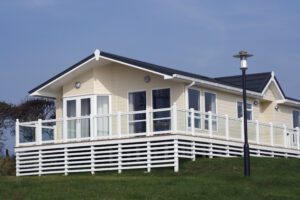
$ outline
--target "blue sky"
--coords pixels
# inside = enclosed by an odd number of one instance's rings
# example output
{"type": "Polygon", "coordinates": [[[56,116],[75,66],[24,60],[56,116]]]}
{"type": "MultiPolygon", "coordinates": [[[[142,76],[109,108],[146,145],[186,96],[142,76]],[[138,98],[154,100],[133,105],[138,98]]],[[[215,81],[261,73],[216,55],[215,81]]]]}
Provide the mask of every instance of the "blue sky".
{"type": "Polygon", "coordinates": [[[155,0],[151,1],[131,0],[88,1],[66,0],[12,0],[0,2],[0,67],[1,71],[0,88],[0,100],[18,103],[25,98],[29,90],[93,52],[97,48],[106,51],[150,62],[213,77],[240,74],[239,62],[231,56],[241,50],[247,50],[255,55],[249,62],[249,73],[263,72],[274,70],[283,88],[288,96],[300,98],[300,92],[298,88],[300,81],[299,75],[300,33],[300,1],[294,0],[285,1],[277,0],[262,0],[240,1],[236,0],[216,1],[186,0],[182,1],[174,0],[155,0]]]}

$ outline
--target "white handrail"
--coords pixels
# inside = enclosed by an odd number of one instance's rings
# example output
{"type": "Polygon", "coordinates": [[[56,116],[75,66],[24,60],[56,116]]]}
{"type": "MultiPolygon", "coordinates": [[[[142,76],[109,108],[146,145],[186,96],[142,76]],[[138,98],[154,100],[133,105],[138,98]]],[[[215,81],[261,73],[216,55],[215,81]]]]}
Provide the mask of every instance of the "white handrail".
{"type": "MultiPolygon", "coordinates": [[[[26,143],[20,143],[20,132],[24,134],[26,131],[25,127],[34,128],[35,132],[35,144],[53,143],[74,141],[91,140],[105,138],[112,138],[131,137],[167,133],[182,133],[182,129],[185,134],[198,135],[227,140],[243,141],[243,129],[242,126],[241,119],[229,117],[228,115],[220,115],[210,112],[202,112],[192,109],[179,109],[175,104],[170,108],[156,109],[152,110],[148,109],[140,111],[120,112],[110,114],[96,115],[46,120],[41,120],[21,123],[16,119],[16,146],[18,147],[26,143]],[[75,127],[80,127],[83,119],[90,119],[90,136],[84,138],[75,131],[77,134],[77,138],[67,138],[67,131],[68,125],[65,124],[69,121],[76,120],[75,127]],[[96,119],[97,119],[103,117],[108,118],[108,123],[112,124],[112,130],[109,135],[97,136],[96,132],[99,125],[96,119]],[[145,133],[132,133],[128,134],[125,130],[129,130],[129,123],[145,122],[145,133]],[[42,135],[44,130],[42,129],[48,129],[53,130],[54,140],[43,141],[42,135]],[[154,131],[154,122],[156,122],[161,121],[165,130],[165,126],[169,130],[158,131],[154,131]],[[136,115],[134,114],[145,114],[145,119],[134,120],[130,120],[130,117],[121,117],[124,116],[136,115]],[[154,118],[152,114],[169,111],[171,112],[166,117],[154,118]],[[183,120],[183,122],[179,112],[183,112],[190,120],[190,124],[188,124],[188,120],[183,120]],[[195,119],[200,121],[201,126],[197,128],[195,123],[195,119]],[[237,122],[239,122],[240,126],[236,128],[237,122]],[[66,127],[61,130],[59,127],[66,127]],[[166,126],[166,122],[171,124],[166,126]],[[242,136],[242,137],[235,137],[238,135],[242,136]],[[56,134],[63,135],[60,137],[56,134]],[[60,125],[57,123],[63,123],[60,125]],[[58,140],[57,138],[62,138],[58,140]]],[[[267,123],[256,121],[248,121],[252,128],[248,129],[248,134],[253,139],[248,141],[260,144],[275,146],[281,146],[287,148],[296,148],[300,150],[300,137],[299,128],[293,129],[288,129],[285,125],[281,126],[270,123],[267,123]],[[293,134],[295,138],[292,136],[288,136],[287,133],[293,134]]],[[[27,145],[33,142],[26,142],[27,145]]]]}

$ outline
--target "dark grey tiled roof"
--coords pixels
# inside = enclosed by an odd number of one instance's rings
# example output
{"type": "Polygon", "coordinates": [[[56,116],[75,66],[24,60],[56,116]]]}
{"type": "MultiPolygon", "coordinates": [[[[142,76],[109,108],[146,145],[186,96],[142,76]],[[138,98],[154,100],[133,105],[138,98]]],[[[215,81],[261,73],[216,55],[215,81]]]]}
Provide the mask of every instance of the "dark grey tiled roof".
{"type": "MultiPolygon", "coordinates": [[[[270,79],[272,75],[272,73],[271,72],[267,72],[265,73],[247,74],[246,77],[247,86],[247,90],[249,90],[261,93],[266,86],[270,79]]],[[[215,79],[220,81],[226,84],[228,84],[234,87],[242,88],[242,78],[241,74],[236,76],[221,77],[215,78],[215,79]]]]}
{"type": "MultiPolygon", "coordinates": [[[[238,88],[241,88],[241,75],[235,76],[221,77],[213,78],[183,71],[162,66],[129,58],[110,53],[101,51],[100,54],[101,56],[122,62],[140,67],[149,70],[157,72],[163,74],[171,76],[174,74],[176,74],[192,78],[198,79],[230,86],[238,88]]],[[[261,93],[265,87],[272,76],[271,72],[265,72],[267,73],[248,74],[246,79],[247,81],[247,90],[261,93]]],[[[58,74],[33,89],[29,92],[30,94],[46,85],[52,81],[58,78],[64,74],[79,66],[81,64],[94,57],[94,54],[92,54],[87,57],[58,74]]],[[[300,101],[300,100],[294,99],[289,97],[285,97],[291,100],[300,101]]],[[[277,80],[276,80],[282,92],[283,92],[277,80]]]]}

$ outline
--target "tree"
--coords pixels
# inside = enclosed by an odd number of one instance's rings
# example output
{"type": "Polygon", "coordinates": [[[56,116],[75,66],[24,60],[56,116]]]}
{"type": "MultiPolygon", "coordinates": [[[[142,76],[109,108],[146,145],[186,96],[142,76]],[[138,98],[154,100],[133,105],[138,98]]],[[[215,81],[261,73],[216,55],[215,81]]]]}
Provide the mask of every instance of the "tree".
{"type": "Polygon", "coordinates": [[[10,104],[6,102],[0,101],[0,152],[2,152],[3,144],[5,141],[4,135],[4,131],[8,129],[10,130],[10,134],[14,134],[15,127],[15,123],[16,119],[18,119],[22,122],[23,121],[35,121],[39,119],[54,119],[55,117],[55,105],[53,100],[37,98],[33,99],[28,99],[17,105],[10,104]]]}

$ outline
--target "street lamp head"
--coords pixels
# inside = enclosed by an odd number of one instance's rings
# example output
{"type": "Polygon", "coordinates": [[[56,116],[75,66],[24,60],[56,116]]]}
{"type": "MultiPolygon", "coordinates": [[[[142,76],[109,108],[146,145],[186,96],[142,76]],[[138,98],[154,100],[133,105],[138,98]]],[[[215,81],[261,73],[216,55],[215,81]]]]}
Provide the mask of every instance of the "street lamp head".
{"type": "Polygon", "coordinates": [[[240,58],[241,64],[240,68],[243,69],[247,69],[247,58],[253,56],[252,54],[248,54],[248,52],[246,51],[240,51],[239,54],[232,56],[236,58],[240,58]]]}

